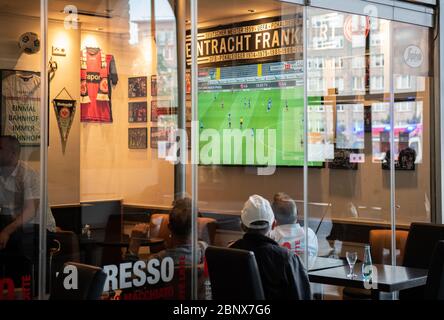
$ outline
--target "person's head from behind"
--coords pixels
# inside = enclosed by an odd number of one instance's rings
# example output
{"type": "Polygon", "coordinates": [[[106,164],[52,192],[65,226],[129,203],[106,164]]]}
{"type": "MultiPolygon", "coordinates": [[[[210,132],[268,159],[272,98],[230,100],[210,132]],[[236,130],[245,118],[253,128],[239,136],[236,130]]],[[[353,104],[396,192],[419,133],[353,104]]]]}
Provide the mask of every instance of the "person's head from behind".
{"type": "Polygon", "coordinates": [[[268,200],[258,195],[252,195],[245,203],[241,215],[242,229],[247,233],[253,233],[257,234],[266,235],[270,232],[274,222],[274,217],[272,209],[268,200]]]}
{"type": "Polygon", "coordinates": [[[13,136],[0,136],[0,167],[12,166],[16,165],[19,159],[20,155],[20,144],[17,138],[13,136]]]}
{"type": "Polygon", "coordinates": [[[295,201],[291,197],[286,194],[281,192],[282,193],[277,193],[274,197],[272,207],[276,221],[276,225],[284,225],[293,224],[297,223],[297,207],[295,201]]]}
{"type": "Polygon", "coordinates": [[[188,241],[191,235],[191,221],[192,217],[191,210],[191,198],[182,198],[174,201],[173,203],[173,207],[170,213],[168,226],[171,232],[172,237],[177,240],[188,241]]]}

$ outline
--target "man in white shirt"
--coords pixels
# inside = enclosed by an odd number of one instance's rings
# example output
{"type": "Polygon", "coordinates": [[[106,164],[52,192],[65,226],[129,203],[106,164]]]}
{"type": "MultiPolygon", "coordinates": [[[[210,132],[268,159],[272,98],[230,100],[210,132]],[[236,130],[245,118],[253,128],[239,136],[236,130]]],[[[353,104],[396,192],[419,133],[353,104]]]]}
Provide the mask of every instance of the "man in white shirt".
{"type": "MultiPolygon", "coordinates": [[[[271,233],[271,237],[282,246],[287,248],[299,256],[305,265],[305,230],[297,221],[297,207],[295,201],[286,194],[284,193],[279,193],[274,196],[272,207],[276,221],[275,226],[271,233]]],[[[318,253],[318,241],[316,235],[312,229],[308,228],[308,269],[313,265],[318,253]]]]}
{"type": "MultiPolygon", "coordinates": [[[[17,241],[24,240],[17,238],[27,229],[29,233],[35,233],[36,227],[38,223],[38,212],[40,203],[39,180],[38,174],[24,162],[19,160],[20,154],[20,145],[18,140],[12,136],[0,136],[0,206],[1,210],[0,215],[0,252],[6,248],[10,240],[17,241]]],[[[55,221],[50,211],[51,210],[47,210],[47,229],[52,232],[56,231],[55,221]]],[[[9,248],[13,251],[18,249],[16,242],[14,248],[9,248]]],[[[38,246],[35,242],[34,246],[38,246]]]]}

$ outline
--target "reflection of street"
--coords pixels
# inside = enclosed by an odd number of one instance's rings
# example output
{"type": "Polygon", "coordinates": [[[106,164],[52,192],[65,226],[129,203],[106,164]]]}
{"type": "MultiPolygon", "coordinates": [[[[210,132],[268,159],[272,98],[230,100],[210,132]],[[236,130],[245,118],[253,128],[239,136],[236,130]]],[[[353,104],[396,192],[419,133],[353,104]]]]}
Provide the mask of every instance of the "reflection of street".
{"type": "Polygon", "coordinates": [[[364,149],[364,109],[363,104],[351,104],[347,105],[338,105],[337,108],[337,130],[336,128],[337,138],[336,142],[337,144],[337,148],[364,149]]]}

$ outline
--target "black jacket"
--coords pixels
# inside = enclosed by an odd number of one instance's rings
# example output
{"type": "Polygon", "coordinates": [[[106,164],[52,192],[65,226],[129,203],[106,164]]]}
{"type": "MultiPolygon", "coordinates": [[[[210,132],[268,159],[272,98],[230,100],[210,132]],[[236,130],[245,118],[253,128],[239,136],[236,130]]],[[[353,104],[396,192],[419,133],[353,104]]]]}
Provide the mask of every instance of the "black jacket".
{"type": "Polygon", "coordinates": [[[268,237],[257,234],[246,233],[243,238],[233,243],[230,247],[254,252],[259,270],[266,299],[285,299],[310,300],[311,296],[310,285],[307,273],[299,257],[286,248],[282,247],[276,242],[268,237]]]}

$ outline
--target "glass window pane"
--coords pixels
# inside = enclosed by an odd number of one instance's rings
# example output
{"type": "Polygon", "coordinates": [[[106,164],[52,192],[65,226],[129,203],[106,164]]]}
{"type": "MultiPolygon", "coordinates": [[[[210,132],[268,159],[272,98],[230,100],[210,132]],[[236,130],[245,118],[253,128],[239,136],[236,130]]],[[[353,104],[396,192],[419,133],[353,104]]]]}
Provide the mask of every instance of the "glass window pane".
{"type": "MultiPolygon", "coordinates": [[[[60,229],[56,236],[61,246],[54,254],[51,267],[51,287],[61,297],[72,293],[62,284],[67,262],[83,263],[91,267],[99,267],[107,275],[100,299],[142,300],[190,298],[190,287],[185,285],[190,279],[191,243],[189,238],[191,231],[190,200],[178,202],[173,209],[173,201],[186,194],[175,196],[174,186],[176,136],[178,119],[178,86],[176,20],[174,10],[168,1],[123,0],[110,2],[96,1],[71,1],[69,6],[55,0],[49,1],[48,44],[53,63],[58,66],[51,76],[50,93],[49,196],[60,229]]],[[[82,278],[77,281],[88,281],[82,278]]]]}
{"type": "MultiPolygon", "coordinates": [[[[347,257],[347,253],[355,252],[361,262],[364,258],[364,248],[369,242],[369,231],[380,227],[390,230],[390,176],[382,168],[389,146],[389,105],[383,101],[390,97],[389,74],[389,47],[388,42],[390,22],[379,19],[373,19],[374,24],[370,28],[370,20],[362,16],[313,8],[309,8],[307,20],[318,20],[320,25],[324,25],[324,41],[330,45],[322,51],[312,40],[319,36],[319,29],[312,28],[310,22],[308,30],[308,59],[314,56],[324,59],[327,67],[316,73],[308,70],[308,152],[308,161],[319,161],[322,165],[321,169],[308,166],[308,223],[310,228],[315,231],[318,241],[318,256],[336,259],[347,257]],[[326,80],[329,85],[316,92],[310,91],[310,82],[326,80]],[[331,15],[340,16],[343,23],[335,28],[330,27],[327,21],[331,15]],[[335,61],[340,58],[344,61],[344,70],[335,68],[327,61],[335,61]],[[336,38],[344,34],[342,47],[336,47],[329,39],[336,38]],[[319,112],[315,106],[322,105],[325,112],[319,112]],[[311,123],[322,123],[321,131],[311,123]],[[328,80],[342,78],[343,85],[339,82],[328,80]]],[[[326,299],[344,299],[349,293],[344,288],[324,286],[322,291],[315,286],[315,296],[322,295],[326,299]]],[[[356,273],[360,272],[358,264],[355,268],[356,273]]]]}
{"type": "MultiPolygon", "coordinates": [[[[40,1],[31,2],[24,9],[20,2],[0,6],[1,23],[0,32],[0,63],[1,95],[0,110],[1,114],[0,129],[0,284],[0,299],[15,300],[26,300],[37,299],[41,293],[45,293],[45,287],[39,287],[39,282],[45,283],[46,275],[39,267],[39,250],[40,208],[44,202],[41,197],[41,149],[46,147],[40,134],[43,107],[46,102],[43,94],[44,83],[41,62],[43,41],[40,26],[40,1]]],[[[49,208],[45,208],[41,211],[47,214],[47,226],[41,228],[48,231],[48,242],[55,229],[54,219],[49,208]]]]}
{"type": "MultiPolygon", "coordinates": [[[[225,247],[231,245],[240,249],[251,233],[241,226],[241,213],[244,205],[248,206],[250,196],[259,195],[272,204],[279,202],[277,195],[280,191],[287,194],[296,202],[291,215],[297,215],[292,223],[279,220],[274,237],[281,246],[287,247],[295,254],[303,255],[305,238],[302,226],[303,214],[303,175],[304,151],[303,100],[304,88],[302,32],[303,28],[302,7],[278,1],[265,1],[259,6],[257,1],[230,2],[226,3],[199,0],[199,29],[198,100],[200,165],[198,177],[199,197],[199,210],[203,216],[217,219],[219,227],[214,244],[225,247]],[[284,237],[282,233],[288,223],[297,232],[297,236],[284,237]]],[[[320,74],[327,66],[322,55],[313,55],[307,62],[309,71],[320,74]]],[[[266,298],[283,297],[283,292],[276,291],[276,285],[269,282],[264,283],[266,298]]],[[[308,85],[310,91],[323,91],[326,85],[325,79],[313,77],[308,85]]],[[[321,48],[329,44],[319,37],[312,41],[321,48]]],[[[321,121],[309,124],[316,130],[324,128],[321,121]]],[[[271,268],[264,260],[258,260],[259,268],[271,268]]],[[[341,36],[330,40],[336,46],[341,46],[341,36]]],[[[339,60],[332,64],[338,68],[343,68],[343,62],[339,60]]],[[[338,87],[345,82],[341,79],[337,79],[338,87]]],[[[312,21],[314,29],[318,27],[317,21],[312,21]]],[[[247,222],[242,222],[252,228],[247,222]]],[[[278,272],[277,277],[283,276],[278,272]]]]}
{"type": "Polygon", "coordinates": [[[430,143],[431,95],[432,81],[429,61],[430,51],[430,32],[428,28],[410,25],[396,22],[393,26],[394,42],[394,54],[395,108],[394,112],[395,120],[395,151],[396,187],[397,223],[398,229],[403,230],[413,221],[432,222],[430,190],[431,185],[430,176],[430,143]]]}

